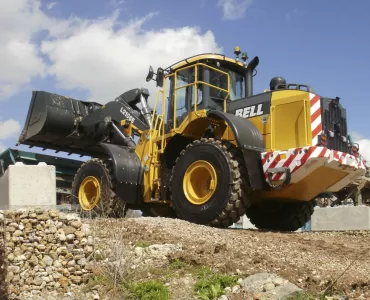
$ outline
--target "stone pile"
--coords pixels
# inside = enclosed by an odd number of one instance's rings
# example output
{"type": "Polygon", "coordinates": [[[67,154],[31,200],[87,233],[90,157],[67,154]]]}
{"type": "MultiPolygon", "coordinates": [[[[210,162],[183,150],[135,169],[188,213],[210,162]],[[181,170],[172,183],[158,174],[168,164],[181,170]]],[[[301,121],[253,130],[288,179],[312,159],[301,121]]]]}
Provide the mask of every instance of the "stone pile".
{"type": "Polygon", "coordinates": [[[55,210],[44,210],[35,208],[24,211],[4,211],[5,254],[7,267],[6,282],[9,299],[19,299],[25,295],[40,293],[46,291],[56,291],[61,294],[66,293],[71,285],[78,285],[87,282],[92,271],[93,240],[89,233],[89,229],[76,215],[67,215],[55,210]]]}
{"type": "Polygon", "coordinates": [[[0,213],[0,299],[5,298],[7,298],[7,290],[5,282],[6,282],[6,278],[7,270],[5,256],[6,258],[5,247],[5,239],[4,228],[3,215],[1,211],[0,213]]]}

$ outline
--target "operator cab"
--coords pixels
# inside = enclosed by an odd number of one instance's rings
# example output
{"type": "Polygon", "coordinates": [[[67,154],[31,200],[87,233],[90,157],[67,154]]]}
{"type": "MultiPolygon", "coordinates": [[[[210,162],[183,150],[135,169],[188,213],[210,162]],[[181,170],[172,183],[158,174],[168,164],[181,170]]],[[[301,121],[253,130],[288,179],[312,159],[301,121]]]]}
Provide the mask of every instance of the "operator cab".
{"type": "MultiPolygon", "coordinates": [[[[247,66],[246,61],[248,58],[246,53],[241,54],[243,62],[239,60],[240,48],[236,47],[234,53],[238,56],[233,59],[221,54],[202,54],[190,57],[174,64],[165,69],[158,68],[156,81],[158,86],[163,87],[163,93],[165,93],[166,107],[166,115],[165,119],[166,127],[171,129],[180,126],[183,120],[192,112],[204,109],[224,110],[225,102],[234,101],[248,97],[252,95],[252,74],[259,61],[257,56],[247,66]]],[[[154,73],[151,67],[146,81],[152,80],[154,73]]]]}

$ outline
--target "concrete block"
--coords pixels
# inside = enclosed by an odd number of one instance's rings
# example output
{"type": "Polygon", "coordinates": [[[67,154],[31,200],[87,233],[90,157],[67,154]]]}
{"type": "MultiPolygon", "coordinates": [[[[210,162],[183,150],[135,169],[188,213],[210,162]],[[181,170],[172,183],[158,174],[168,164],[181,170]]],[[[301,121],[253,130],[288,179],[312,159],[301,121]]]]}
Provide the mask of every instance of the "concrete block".
{"type": "Polygon", "coordinates": [[[370,230],[370,207],[364,206],[341,206],[337,207],[326,207],[324,208],[316,207],[311,219],[311,231],[338,231],[361,230],[370,230]]]}
{"type": "Polygon", "coordinates": [[[21,163],[17,163],[14,165],[10,165],[4,174],[0,178],[0,208],[7,209],[37,206],[41,207],[52,206],[56,206],[56,177],[55,166],[47,165],[44,163],[39,163],[39,165],[25,165],[21,163]]]}

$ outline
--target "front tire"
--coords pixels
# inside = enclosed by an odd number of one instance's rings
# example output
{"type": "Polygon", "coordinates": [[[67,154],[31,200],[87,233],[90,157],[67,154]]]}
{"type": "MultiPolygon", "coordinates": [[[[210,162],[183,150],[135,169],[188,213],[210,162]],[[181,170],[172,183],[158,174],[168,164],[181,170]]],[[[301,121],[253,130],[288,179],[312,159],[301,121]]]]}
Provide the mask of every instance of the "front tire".
{"type": "Polygon", "coordinates": [[[72,195],[75,203],[79,203],[80,208],[84,216],[98,217],[119,218],[124,217],[127,211],[124,201],[117,196],[114,192],[115,183],[114,174],[111,161],[109,160],[102,161],[101,159],[94,158],[82,164],[75,175],[72,186],[72,195]]]}
{"type": "Polygon", "coordinates": [[[195,141],[187,146],[180,154],[172,171],[171,184],[171,196],[177,216],[189,222],[217,227],[226,228],[237,222],[244,213],[249,201],[247,197],[249,189],[247,175],[242,156],[236,148],[230,144],[226,144],[214,139],[203,139],[195,141]]]}

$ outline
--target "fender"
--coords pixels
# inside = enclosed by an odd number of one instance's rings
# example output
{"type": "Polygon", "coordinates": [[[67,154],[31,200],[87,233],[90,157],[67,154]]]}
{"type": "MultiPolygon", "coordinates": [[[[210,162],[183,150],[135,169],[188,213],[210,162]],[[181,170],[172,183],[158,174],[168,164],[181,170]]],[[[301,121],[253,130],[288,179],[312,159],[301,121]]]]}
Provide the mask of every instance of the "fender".
{"type": "Polygon", "coordinates": [[[231,114],[220,111],[214,111],[212,110],[207,112],[207,117],[215,119],[221,119],[225,121],[231,129],[237,142],[238,147],[242,150],[249,177],[250,185],[253,190],[264,190],[269,189],[264,176],[262,164],[261,152],[266,151],[262,135],[253,123],[247,119],[241,118],[231,114]]]}
{"type": "Polygon", "coordinates": [[[124,146],[117,145],[106,143],[100,143],[100,145],[107,153],[111,157],[116,181],[115,193],[128,204],[138,205],[143,203],[143,183],[144,171],[140,160],[135,151],[124,146]]]}

